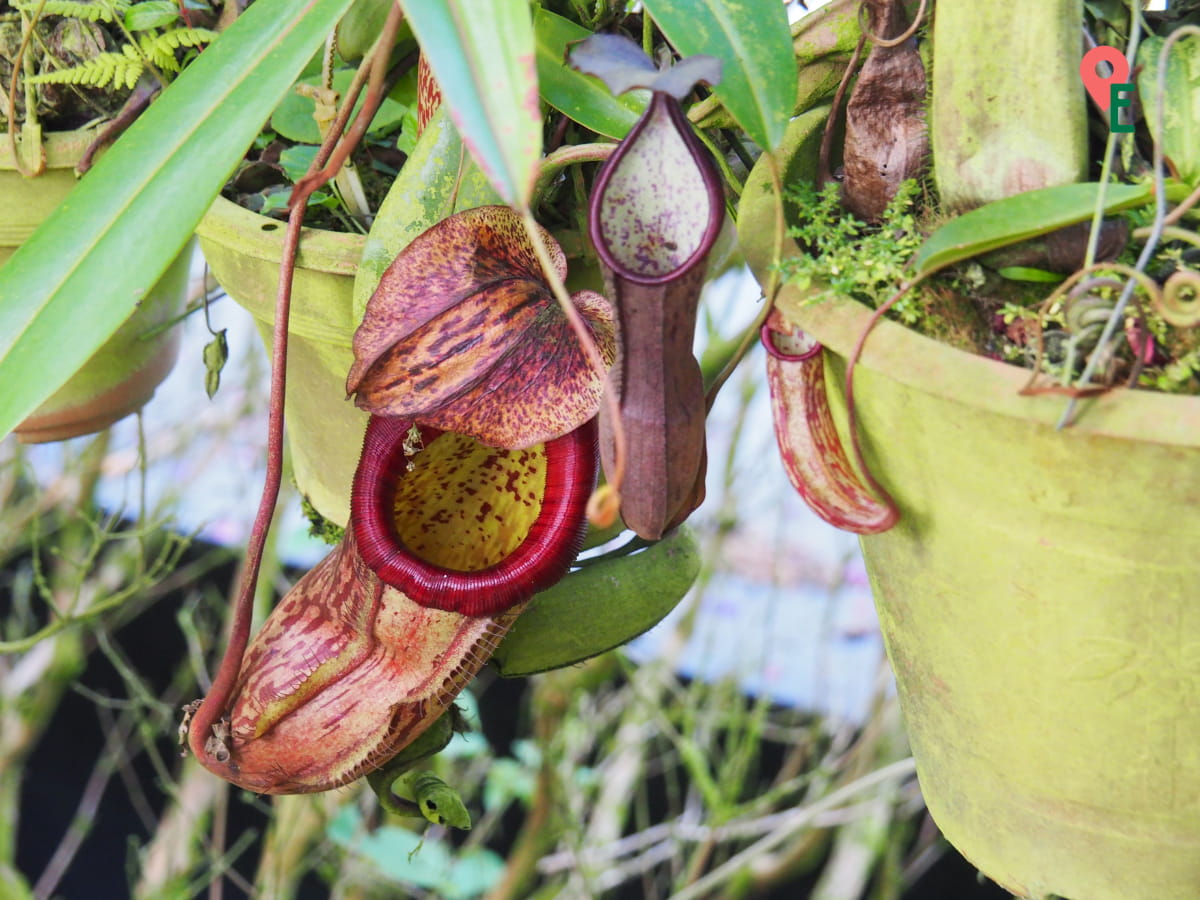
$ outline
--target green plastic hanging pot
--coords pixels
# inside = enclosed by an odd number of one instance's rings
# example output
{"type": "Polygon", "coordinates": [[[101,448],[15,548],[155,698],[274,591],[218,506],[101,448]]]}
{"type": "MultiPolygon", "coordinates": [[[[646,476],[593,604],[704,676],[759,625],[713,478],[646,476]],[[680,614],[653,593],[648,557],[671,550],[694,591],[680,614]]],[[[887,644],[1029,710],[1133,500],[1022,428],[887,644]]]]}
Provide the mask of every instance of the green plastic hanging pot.
{"type": "MultiPolygon", "coordinates": [[[[1056,431],[1064,398],[1018,396],[1029,371],[959,351],[883,320],[868,338],[855,378],[856,407],[867,464],[900,506],[898,525],[861,540],[924,794],[930,812],[950,842],[989,877],[1020,897],[1083,900],[1179,900],[1200,896],[1200,539],[1200,398],[1118,389],[1085,403],[1075,425],[1056,431]]],[[[831,405],[845,435],[845,363],[871,312],[849,298],[813,302],[794,286],[784,286],[777,304],[786,317],[824,344],[831,405]]],[[[762,165],[747,183],[738,224],[746,258],[764,284],[770,267],[774,208],[762,165]]],[[[786,183],[812,174],[824,115],[819,111],[794,121],[785,147],[786,183]]]]}
{"type": "MultiPolygon", "coordinates": [[[[322,516],[344,527],[348,519],[350,490],[369,416],[346,399],[345,376],[353,361],[351,342],[357,323],[351,310],[354,277],[365,241],[363,236],[304,228],[297,259],[289,323],[288,365],[285,417],[294,475],[299,489],[322,516]]],[[[286,223],[255,214],[219,197],[196,229],[201,248],[216,279],[232,298],[252,314],[269,351],[272,341],[275,303],[286,223]]]]}
{"type": "MultiPolygon", "coordinates": [[[[178,352],[179,337],[177,328],[159,329],[179,316],[186,301],[191,250],[190,242],[131,316],[67,383],[13,430],[22,442],[33,443],[61,440],[99,431],[144,406],[174,365],[178,352]]],[[[67,196],[77,183],[74,168],[97,133],[93,128],[45,135],[43,141],[46,164],[43,174],[28,178],[18,172],[9,141],[0,139],[0,263],[1,266],[67,196]]]]}

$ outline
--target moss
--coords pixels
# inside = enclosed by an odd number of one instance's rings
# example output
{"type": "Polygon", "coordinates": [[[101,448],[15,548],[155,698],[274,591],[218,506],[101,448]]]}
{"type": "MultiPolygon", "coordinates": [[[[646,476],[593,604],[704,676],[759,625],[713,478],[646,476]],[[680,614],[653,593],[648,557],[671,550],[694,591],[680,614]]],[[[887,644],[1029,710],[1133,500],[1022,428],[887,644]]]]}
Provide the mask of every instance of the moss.
{"type": "MultiPolygon", "coordinates": [[[[788,232],[809,252],[784,262],[783,274],[792,282],[812,291],[814,302],[833,296],[849,296],[875,308],[888,301],[901,283],[911,276],[906,264],[923,242],[925,229],[918,220],[921,189],[916,181],[905,182],[884,212],[880,226],[868,226],[841,208],[838,185],[832,184],[820,191],[804,183],[789,190],[789,199],[799,211],[794,220],[802,223],[788,232]]],[[[958,278],[925,284],[909,292],[893,307],[890,316],[924,335],[977,354],[986,350],[992,337],[987,317],[968,296],[969,278],[958,278]]]]}
{"type": "Polygon", "coordinates": [[[345,535],[345,528],[327,519],[318,512],[307,496],[301,495],[302,510],[310,525],[309,534],[331,545],[337,545],[345,535]]]}

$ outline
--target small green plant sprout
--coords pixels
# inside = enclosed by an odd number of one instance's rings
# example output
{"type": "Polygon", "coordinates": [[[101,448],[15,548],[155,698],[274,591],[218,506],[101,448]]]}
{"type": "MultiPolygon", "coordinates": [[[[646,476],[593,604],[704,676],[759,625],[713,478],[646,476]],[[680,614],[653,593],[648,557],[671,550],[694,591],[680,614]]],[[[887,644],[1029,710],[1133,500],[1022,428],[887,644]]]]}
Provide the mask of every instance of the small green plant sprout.
{"type": "MultiPolygon", "coordinates": [[[[799,211],[800,224],[789,229],[789,235],[803,244],[809,252],[784,261],[782,272],[792,282],[806,289],[819,284],[826,288],[812,299],[820,300],[839,295],[850,296],[875,308],[887,300],[909,275],[906,265],[925,240],[916,220],[916,201],[921,189],[916,180],[904,181],[883,213],[881,224],[874,226],[862,222],[842,207],[839,184],[832,182],[819,190],[805,181],[789,188],[788,199],[799,211]]],[[[920,315],[915,296],[911,293],[895,305],[895,315],[906,324],[915,325],[920,315]]]]}
{"type": "Polygon", "coordinates": [[[192,51],[209,43],[217,35],[209,29],[180,25],[180,7],[170,0],[147,0],[133,4],[126,0],[45,0],[45,2],[24,2],[15,4],[18,10],[30,16],[52,15],[106,24],[119,32],[123,39],[119,50],[103,52],[77,65],[37,74],[28,78],[29,84],[65,84],[132,89],[145,73],[164,85],[181,70],[184,60],[180,58],[180,51],[192,51]]]}

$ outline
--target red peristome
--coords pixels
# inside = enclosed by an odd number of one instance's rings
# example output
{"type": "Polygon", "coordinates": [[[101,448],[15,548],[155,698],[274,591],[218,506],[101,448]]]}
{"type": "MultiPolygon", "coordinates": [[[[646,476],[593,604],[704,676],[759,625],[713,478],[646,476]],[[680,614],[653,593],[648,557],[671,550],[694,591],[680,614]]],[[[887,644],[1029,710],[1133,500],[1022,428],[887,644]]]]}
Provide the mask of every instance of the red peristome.
{"type": "Polygon", "coordinates": [[[821,344],[794,327],[787,325],[778,311],[773,311],[761,331],[762,341],[768,352],[767,372],[776,436],[782,461],[790,482],[813,511],[825,521],[839,528],[859,534],[876,534],[890,529],[899,520],[899,512],[893,503],[881,501],[856,473],[844,449],[828,404],[821,344]],[[799,353],[788,353],[788,349],[799,349],[799,353]]]}
{"type": "MultiPolygon", "coordinates": [[[[594,418],[574,431],[545,443],[546,477],[541,512],[521,544],[499,563],[477,571],[456,571],[429,562],[413,554],[399,538],[393,519],[393,502],[399,481],[406,476],[409,456],[404,447],[413,423],[395,418],[373,416],[370,421],[352,491],[351,520],[362,559],[385,583],[400,590],[421,606],[472,616],[491,616],[517,605],[563,577],[580,550],[586,525],[586,503],[595,482],[597,466],[597,438],[594,418]]],[[[432,428],[420,428],[422,442],[429,443],[441,433],[432,428]]]]}

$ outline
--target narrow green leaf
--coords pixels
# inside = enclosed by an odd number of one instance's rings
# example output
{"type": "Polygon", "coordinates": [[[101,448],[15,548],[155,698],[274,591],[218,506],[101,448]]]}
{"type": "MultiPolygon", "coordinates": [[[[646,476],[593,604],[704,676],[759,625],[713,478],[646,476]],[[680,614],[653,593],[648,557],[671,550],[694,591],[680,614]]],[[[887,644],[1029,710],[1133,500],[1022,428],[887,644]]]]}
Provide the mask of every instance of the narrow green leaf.
{"type": "Polygon", "coordinates": [[[1138,79],[1138,89],[1143,110],[1152,133],[1162,143],[1164,155],[1170,159],[1182,180],[1193,186],[1200,182],[1200,37],[1193,35],[1178,39],[1171,48],[1165,79],[1163,123],[1159,124],[1156,94],[1160,52],[1164,43],[1164,38],[1148,37],[1139,48],[1138,57],[1141,69],[1138,79]]]}
{"type": "Polygon", "coordinates": [[[714,93],[752,139],[765,149],[773,149],[782,141],[797,95],[797,72],[785,6],[775,0],[645,0],[646,7],[663,32],[683,57],[706,53],[721,59],[724,65],[721,84],[714,88],[714,93]]]}
{"type": "MultiPolygon", "coordinates": [[[[914,257],[913,268],[917,274],[925,274],[994,249],[1054,231],[1062,227],[1091,218],[1099,196],[1100,183],[1078,183],[1055,186],[1027,192],[986,204],[953,219],[932,234],[914,257]]],[[[1149,185],[1108,184],[1105,193],[1105,211],[1108,213],[1148,203],[1154,193],[1149,185]]]]}
{"type": "Polygon", "coordinates": [[[637,121],[647,105],[645,93],[626,94],[616,97],[597,79],[580,73],[564,61],[569,43],[587,38],[592,33],[581,26],[555,14],[539,8],[535,14],[535,30],[537,42],[537,70],[542,97],[553,107],[590,130],[615,139],[622,139],[637,121]]]}
{"type": "Polygon", "coordinates": [[[124,20],[126,29],[133,32],[158,28],[165,28],[176,22],[179,18],[179,11],[177,6],[169,0],[149,0],[131,6],[125,13],[124,20]]]}
{"type": "Polygon", "coordinates": [[[484,4],[463,0],[402,0],[401,4],[440,87],[444,103],[469,150],[505,202],[520,209],[529,206],[541,154],[541,117],[539,104],[534,31],[526,0],[493,0],[484,4]]]}
{"type": "Polygon", "coordinates": [[[1017,266],[1011,266],[998,269],[997,274],[1006,279],[1033,283],[1061,283],[1066,277],[1057,272],[1053,272],[1038,268],[1017,266]]]}
{"type": "Polygon", "coordinates": [[[123,322],[177,254],[278,101],[335,24],[351,0],[258,0],[187,68],[114,146],[0,271],[0,435],[6,434],[69,378],[123,322]]]}

